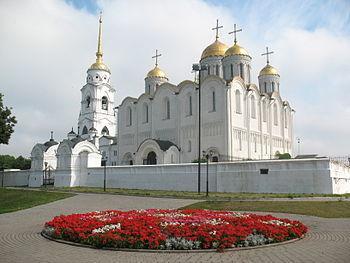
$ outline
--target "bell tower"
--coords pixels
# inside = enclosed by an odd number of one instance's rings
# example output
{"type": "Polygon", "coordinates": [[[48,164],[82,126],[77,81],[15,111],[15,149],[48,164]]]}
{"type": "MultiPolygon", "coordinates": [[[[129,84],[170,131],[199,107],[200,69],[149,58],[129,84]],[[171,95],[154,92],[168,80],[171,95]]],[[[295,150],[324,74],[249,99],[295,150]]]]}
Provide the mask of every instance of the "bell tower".
{"type": "Polygon", "coordinates": [[[93,139],[94,136],[100,137],[104,135],[116,136],[116,120],[114,110],[114,105],[115,89],[110,84],[110,77],[111,73],[107,65],[103,63],[102,40],[102,15],[100,14],[99,22],[98,41],[96,56],[96,62],[91,65],[87,72],[86,84],[81,88],[81,108],[78,123],[78,134],[85,139],[93,139]]]}

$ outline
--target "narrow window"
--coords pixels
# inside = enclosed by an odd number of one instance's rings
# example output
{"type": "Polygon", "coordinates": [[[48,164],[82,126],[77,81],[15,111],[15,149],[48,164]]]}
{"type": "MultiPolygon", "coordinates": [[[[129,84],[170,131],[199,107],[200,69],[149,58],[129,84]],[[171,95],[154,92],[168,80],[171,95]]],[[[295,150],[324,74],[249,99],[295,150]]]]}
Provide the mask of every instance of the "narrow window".
{"type": "Polygon", "coordinates": [[[126,122],[127,126],[131,126],[132,124],[132,111],[131,107],[128,107],[126,113],[126,122]]]}
{"type": "Polygon", "coordinates": [[[264,92],[267,93],[267,84],[268,83],[264,82],[264,92]]]}
{"type": "Polygon", "coordinates": [[[87,96],[86,101],[86,108],[89,108],[90,106],[91,99],[90,96],[87,96]]]}
{"type": "Polygon", "coordinates": [[[212,91],[212,111],[216,111],[216,100],[215,91],[212,91]]]}
{"type": "Polygon", "coordinates": [[[241,95],[239,90],[236,90],[235,94],[236,106],[236,113],[239,113],[240,115],[241,111],[241,95]]]}
{"type": "Polygon", "coordinates": [[[144,102],[143,111],[143,121],[144,123],[148,123],[149,119],[149,109],[147,104],[145,103],[144,102]]]}
{"type": "Polygon", "coordinates": [[[169,98],[165,98],[164,103],[165,108],[164,106],[165,113],[165,119],[170,119],[170,102],[169,98]]]}
{"type": "Polygon", "coordinates": [[[255,97],[253,96],[251,96],[251,118],[255,119],[256,117],[256,108],[255,97]]]}
{"type": "Polygon", "coordinates": [[[275,90],[275,83],[273,81],[271,85],[272,85],[272,92],[276,91],[275,90]]]}
{"type": "Polygon", "coordinates": [[[87,134],[88,134],[88,130],[86,126],[83,127],[82,135],[87,134]]]}
{"type": "Polygon", "coordinates": [[[240,63],[240,76],[243,80],[244,78],[244,67],[243,63],[240,63]]]}
{"type": "Polygon", "coordinates": [[[188,143],[188,152],[191,152],[191,147],[192,149],[191,144],[191,140],[189,140],[188,143]]]}
{"type": "Polygon", "coordinates": [[[210,75],[210,66],[208,66],[207,70],[207,74],[210,75]]]}
{"type": "Polygon", "coordinates": [[[102,99],[102,109],[104,110],[108,110],[108,100],[106,96],[103,96],[102,99]]]}
{"type": "Polygon", "coordinates": [[[231,80],[233,77],[233,64],[229,65],[231,66],[230,70],[231,68],[231,80]]]}
{"type": "Polygon", "coordinates": [[[189,99],[189,115],[192,116],[192,97],[190,94],[189,99]]]}
{"type": "Polygon", "coordinates": [[[101,134],[104,135],[109,135],[109,131],[107,127],[106,126],[102,129],[101,134]]]}
{"type": "Polygon", "coordinates": [[[278,124],[278,115],[277,106],[275,103],[273,107],[274,115],[274,125],[277,126],[278,124]]]}
{"type": "Polygon", "coordinates": [[[219,65],[216,65],[216,75],[219,76],[219,65]]]}

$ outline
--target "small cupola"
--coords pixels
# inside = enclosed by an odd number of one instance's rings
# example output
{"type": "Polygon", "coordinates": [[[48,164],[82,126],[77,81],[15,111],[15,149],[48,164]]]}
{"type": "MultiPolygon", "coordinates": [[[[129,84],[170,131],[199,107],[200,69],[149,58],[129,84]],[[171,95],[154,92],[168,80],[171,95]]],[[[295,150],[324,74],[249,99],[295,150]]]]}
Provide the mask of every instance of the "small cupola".
{"type": "Polygon", "coordinates": [[[276,91],[279,92],[280,78],[280,76],[277,70],[277,69],[270,65],[269,56],[270,55],[274,53],[273,51],[269,51],[268,47],[266,47],[266,53],[261,54],[267,58],[266,66],[260,71],[258,78],[259,82],[259,88],[262,93],[272,93],[276,91]]]}
{"type": "Polygon", "coordinates": [[[158,67],[158,58],[163,54],[158,54],[158,50],[156,50],[156,54],[152,58],[156,59],[155,60],[155,67],[147,73],[147,75],[145,79],[145,93],[151,95],[152,97],[158,87],[160,85],[166,82],[168,82],[168,78],[166,74],[163,70],[158,67]]]}

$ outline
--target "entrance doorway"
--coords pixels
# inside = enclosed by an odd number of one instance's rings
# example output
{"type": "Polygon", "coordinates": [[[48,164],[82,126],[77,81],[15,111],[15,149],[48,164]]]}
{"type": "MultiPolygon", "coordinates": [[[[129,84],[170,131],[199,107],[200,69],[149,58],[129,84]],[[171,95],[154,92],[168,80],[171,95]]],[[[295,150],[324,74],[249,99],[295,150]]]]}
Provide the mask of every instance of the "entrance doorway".
{"type": "Polygon", "coordinates": [[[155,152],[154,151],[150,151],[152,152],[149,152],[147,156],[146,163],[148,165],[153,165],[157,164],[157,157],[155,152]]]}

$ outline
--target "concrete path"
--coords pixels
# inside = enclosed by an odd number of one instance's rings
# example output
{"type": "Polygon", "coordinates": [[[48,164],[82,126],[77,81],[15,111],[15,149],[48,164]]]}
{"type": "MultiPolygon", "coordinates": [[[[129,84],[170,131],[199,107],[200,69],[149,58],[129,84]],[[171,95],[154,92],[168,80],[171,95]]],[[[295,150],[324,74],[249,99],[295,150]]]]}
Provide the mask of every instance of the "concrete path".
{"type": "Polygon", "coordinates": [[[66,199],[24,210],[0,215],[0,263],[24,262],[28,263],[37,262],[67,262],[71,263],[80,262],[88,263],[93,262],[150,262],[154,263],[159,262],[290,262],[343,262],[350,263],[350,219],[326,219],[314,217],[272,213],[277,216],[300,220],[311,228],[305,239],[289,244],[272,247],[221,253],[148,253],[128,252],[108,251],[77,247],[58,243],[44,238],[39,234],[44,223],[56,215],[110,209],[118,209],[123,210],[147,208],[176,208],[196,202],[192,200],[166,199],[95,194],[79,194],[79,195],[66,199]]]}

